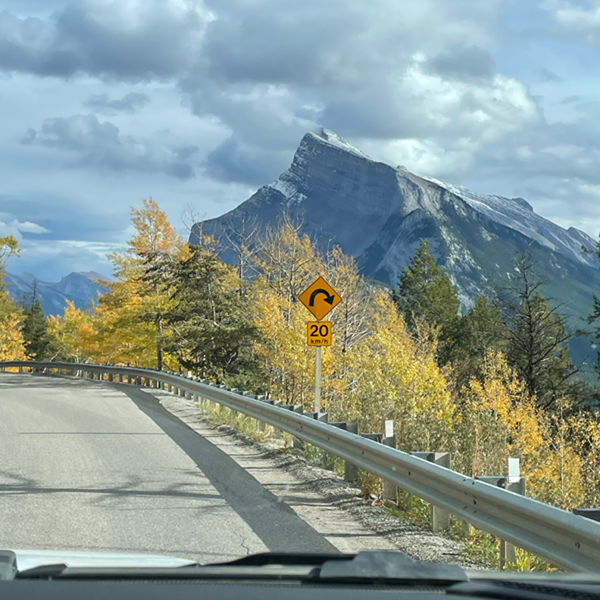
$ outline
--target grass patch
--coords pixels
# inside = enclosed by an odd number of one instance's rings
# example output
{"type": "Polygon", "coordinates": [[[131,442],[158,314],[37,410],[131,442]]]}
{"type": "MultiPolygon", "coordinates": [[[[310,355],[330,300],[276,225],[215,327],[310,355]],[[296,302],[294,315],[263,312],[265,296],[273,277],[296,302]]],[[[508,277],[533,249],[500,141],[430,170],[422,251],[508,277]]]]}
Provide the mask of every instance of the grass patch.
{"type": "Polygon", "coordinates": [[[398,509],[403,513],[405,517],[419,527],[426,529],[431,529],[431,513],[430,504],[419,498],[400,489],[398,489],[397,499],[398,509]]]}
{"type": "Polygon", "coordinates": [[[557,568],[540,557],[520,548],[515,548],[516,561],[507,563],[505,568],[512,571],[527,572],[539,572],[558,571],[557,568]]]}
{"type": "Polygon", "coordinates": [[[475,565],[485,568],[500,569],[500,556],[499,547],[500,541],[492,535],[484,531],[478,530],[464,521],[451,516],[449,528],[444,533],[448,538],[462,543],[463,548],[462,553],[463,558],[475,565]]]}
{"type": "Polygon", "coordinates": [[[258,442],[265,442],[270,440],[283,438],[283,434],[271,426],[258,421],[239,412],[215,403],[207,402],[197,404],[199,408],[208,418],[210,424],[215,427],[222,425],[226,425],[233,428],[247,436],[252,440],[258,442]]]}
{"type": "Polygon", "coordinates": [[[303,445],[302,453],[307,462],[312,465],[321,468],[332,471],[341,477],[344,477],[345,465],[345,461],[337,456],[307,443],[303,445]]]}

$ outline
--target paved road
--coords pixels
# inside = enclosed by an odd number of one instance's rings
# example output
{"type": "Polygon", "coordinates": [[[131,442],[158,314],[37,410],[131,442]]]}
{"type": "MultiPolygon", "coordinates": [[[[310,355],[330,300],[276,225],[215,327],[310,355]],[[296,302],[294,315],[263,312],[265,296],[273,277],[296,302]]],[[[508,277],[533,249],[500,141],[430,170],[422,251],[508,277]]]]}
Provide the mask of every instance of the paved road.
{"type": "Polygon", "coordinates": [[[266,550],[335,551],[329,543],[228,456],[163,408],[156,399],[141,390],[116,384],[100,384],[79,380],[2,373],[0,377],[0,548],[21,548],[134,552],[177,555],[207,562],[230,559],[266,550]]]}

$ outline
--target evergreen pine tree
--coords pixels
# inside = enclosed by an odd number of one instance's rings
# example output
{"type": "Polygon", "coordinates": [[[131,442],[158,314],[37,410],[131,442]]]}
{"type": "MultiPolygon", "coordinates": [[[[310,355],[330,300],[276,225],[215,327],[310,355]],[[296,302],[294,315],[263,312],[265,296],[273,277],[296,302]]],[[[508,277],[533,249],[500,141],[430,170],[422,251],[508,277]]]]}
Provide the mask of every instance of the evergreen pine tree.
{"type": "Polygon", "coordinates": [[[461,318],[459,314],[460,303],[455,289],[449,277],[436,263],[435,259],[430,250],[428,240],[422,239],[413,256],[408,267],[404,267],[399,279],[398,289],[393,295],[399,310],[404,316],[408,327],[413,329],[420,323],[425,323],[439,328],[439,335],[440,347],[438,354],[438,364],[444,364],[453,358],[460,345],[460,324],[461,318]]]}
{"type": "Polygon", "coordinates": [[[165,317],[165,323],[169,325],[171,336],[165,348],[175,356],[183,367],[192,370],[198,375],[231,385],[248,388],[255,387],[258,379],[258,366],[250,345],[257,335],[257,330],[246,313],[244,301],[239,294],[239,282],[234,269],[222,263],[214,253],[201,246],[190,246],[188,256],[172,262],[170,279],[173,305],[165,317]]]}
{"type": "Polygon", "coordinates": [[[474,307],[463,318],[463,334],[465,347],[470,355],[480,358],[484,357],[488,349],[506,352],[510,331],[503,321],[502,313],[499,308],[490,302],[486,296],[481,295],[476,298],[474,307]]]}
{"type": "Polygon", "coordinates": [[[512,286],[502,289],[506,315],[509,320],[511,330],[507,352],[509,363],[525,383],[529,394],[536,397],[538,405],[543,408],[552,408],[559,398],[569,396],[579,401],[586,388],[572,377],[580,370],[572,364],[567,343],[574,335],[567,332],[563,315],[559,314],[560,306],[552,307],[550,303],[542,294],[540,289],[544,282],[536,275],[533,260],[529,254],[525,253],[516,258],[516,278],[512,286]]]}
{"type": "Polygon", "coordinates": [[[508,328],[503,322],[502,312],[484,296],[476,297],[475,304],[461,320],[457,345],[453,358],[453,367],[455,392],[459,392],[473,377],[483,378],[483,362],[489,350],[505,352],[507,347],[510,333],[508,328]]]}
{"type": "Polygon", "coordinates": [[[22,332],[26,345],[26,353],[29,359],[41,361],[48,359],[50,352],[50,344],[47,321],[41,301],[35,295],[34,289],[34,298],[30,306],[23,311],[23,328],[22,332]]]}

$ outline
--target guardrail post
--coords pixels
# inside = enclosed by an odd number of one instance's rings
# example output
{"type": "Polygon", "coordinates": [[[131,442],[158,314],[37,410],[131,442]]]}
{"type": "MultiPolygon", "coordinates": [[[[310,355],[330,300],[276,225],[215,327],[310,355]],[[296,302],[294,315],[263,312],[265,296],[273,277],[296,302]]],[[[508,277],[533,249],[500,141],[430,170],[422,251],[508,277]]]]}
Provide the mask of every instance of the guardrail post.
{"type": "MultiPolygon", "coordinates": [[[[450,514],[447,510],[430,503],[430,515],[432,530],[436,532],[442,531],[448,527],[450,523],[450,514]]],[[[410,454],[446,468],[451,469],[451,454],[448,452],[410,452],[410,454]]]]}
{"type": "Polygon", "coordinates": [[[592,520],[600,522],[600,508],[574,508],[572,511],[574,514],[585,517],[592,520]]]}
{"type": "MultiPolygon", "coordinates": [[[[506,563],[510,562],[514,563],[516,560],[515,546],[508,542],[501,540],[500,543],[500,559],[501,567],[505,569],[506,563]]],[[[526,479],[523,477],[519,477],[518,481],[509,481],[507,485],[508,490],[524,496],[526,495],[526,479]]]]}
{"type": "MultiPolygon", "coordinates": [[[[398,496],[398,489],[395,483],[384,480],[383,484],[383,488],[382,492],[383,500],[390,500],[397,504],[398,496]]],[[[382,443],[386,446],[391,448],[396,449],[396,439],[395,434],[391,436],[383,438],[382,443]]]]}
{"type": "MultiPolygon", "coordinates": [[[[509,482],[506,477],[500,476],[477,476],[473,478],[482,481],[491,485],[517,493],[521,495],[526,495],[526,480],[522,477],[515,481],[509,482]]],[[[501,539],[500,541],[500,565],[503,570],[508,562],[515,562],[516,558],[514,545],[501,539]]]]}
{"type": "MultiPolygon", "coordinates": [[[[318,412],[313,411],[305,412],[303,411],[299,414],[303,414],[318,421],[325,423],[329,423],[329,418],[328,413],[318,412]]],[[[328,464],[329,458],[330,453],[317,449],[317,456],[320,456],[320,460],[324,460],[324,464],[328,464]]],[[[302,446],[304,446],[304,442],[301,442],[302,446]]],[[[293,441],[296,441],[295,437],[293,441]]],[[[302,410],[302,407],[299,408],[302,410]]]]}
{"type": "Polygon", "coordinates": [[[362,437],[381,444],[384,436],[383,433],[362,433],[361,436],[362,437]]]}
{"type": "Polygon", "coordinates": [[[323,422],[328,423],[328,413],[316,412],[313,411],[303,412],[304,415],[319,421],[323,422]]]}
{"type": "MultiPolygon", "coordinates": [[[[357,483],[358,479],[358,467],[348,461],[345,461],[344,478],[346,482],[353,483],[357,483]]],[[[346,430],[351,433],[358,434],[358,423],[354,422],[346,422],[346,430]]]]}
{"type": "MultiPolygon", "coordinates": [[[[262,433],[266,431],[266,425],[263,421],[257,420],[257,431],[262,433]]],[[[266,395],[262,394],[260,394],[253,396],[256,400],[266,401],[266,395]]],[[[275,402],[272,403],[275,404],[275,402]]]]}
{"type": "MultiPolygon", "coordinates": [[[[303,408],[301,405],[281,404],[281,408],[294,412],[298,414],[303,414],[303,408]]],[[[304,441],[296,437],[293,437],[293,449],[303,450],[305,445],[304,441]]]]}

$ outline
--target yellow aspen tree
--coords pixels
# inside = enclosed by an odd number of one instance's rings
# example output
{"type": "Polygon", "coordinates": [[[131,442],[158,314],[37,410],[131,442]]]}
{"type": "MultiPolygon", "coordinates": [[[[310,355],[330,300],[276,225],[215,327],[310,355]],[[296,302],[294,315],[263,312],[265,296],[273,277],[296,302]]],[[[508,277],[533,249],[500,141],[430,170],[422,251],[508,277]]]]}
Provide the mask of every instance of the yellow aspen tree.
{"type": "Polygon", "coordinates": [[[456,415],[445,377],[438,368],[435,358],[435,347],[424,344],[420,347],[416,344],[407,330],[404,320],[386,291],[374,292],[373,311],[368,321],[369,333],[356,344],[347,350],[350,376],[341,381],[336,395],[329,408],[335,419],[358,421],[361,430],[384,431],[384,420],[394,420],[399,447],[408,450],[447,450],[452,433],[452,428],[456,415]]]}
{"type": "MultiPolygon", "coordinates": [[[[254,258],[254,267],[259,273],[248,294],[250,309],[254,319],[254,324],[262,335],[262,341],[255,345],[255,350],[263,366],[263,370],[269,382],[268,393],[289,403],[303,404],[307,409],[310,405],[310,389],[314,387],[314,358],[311,364],[310,356],[314,354],[314,349],[306,347],[306,322],[313,318],[298,300],[299,296],[317,276],[324,273],[323,263],[308,236],[300,236],[298,227],[285,216],[278,227],[268,230],[254,258]]],[[[324,356],[324,370],[328,359],[324,356]]]]}
{"type": "MultiPolygon", "coordinates": [[[[300,303],[296,302],[290,304],[288,296],[280,294],[263,281],[255,282],[248,296],[254,299],[250,302],[254,323],[261,334],[261,340],[255,344],[255,350],[269,383],[268,391],[271,396],[291,404],[303,404],[307,410],[311,404],[311,391],[314,387],[314,348],[308,348],[306,344],[306,323],[308,313],[300,303]]],[[[324,364],[326,364],[328,352],[324,349],[324,364]]]]}
{"type": "MultiPolygon", "coordinates": [[[[148,272],[154,269],[160,272],[160,266],[174,257],[185,255],[187,246],[154,199],[143,199],[142,209],[131,208],[131,219],[135,232],[128,241],[125,250],[108,255],[114,266],[113,274],[116,279],[110,283],[107,293],[100,297],[96,313],[100,344],[100,353],[105,362],[124,363],[142,366],[162,368],[165,359],[163,349],[164,344],[163,317],[169,306],[169,296],[167,287],[160,279],[160,273],[156,272],[154,277],[148,277],[148,272]]],[[[171,368],[176,364],[172,361],[171,368]]]]}
{"type": "Polygon", "coordinates": [[[18,242],[14,236],[7,236],[5,237],[0,237],[0,360],[4,361],[15,360],[27,360],[27,356],[25,350],[25,341],[22,334],[22,328],[20,311],[15,306],[5,287],[4,278],[5,280],[7,262],[10,257],[20,255],[20,250],[18,246],[18,242]]]}
{"type": "Polygon", "coordinates": [[[580,507],[596,507],[600,505],[600,417],[597,412],[581,410],[568,418],[570,430],[570,439],[581,461],[580,470],[584,493],[580,507]]]}
{"type": "Polygon", "coordinates": [[[0,361],[22,361],[27,359],[24,340],[22,334],[22,326],[17,313],[15,312],[0,316],[0,361]]]}
{"type": "Polygon", "coordinates": [[[324,256],[320,255],[308,237],[299,235],[297,227],[285,219],[279,228],[270,232],[257,255],[256,267],[259,273],[248,295],[255,324],[262,335],[255,348],[269,382],[269,391],[273,397],[312,408],[314,400],[315,349],[306,345],[306,324],[314,319],[298,300],[298,296],[321,274],[342,297],[342,302],[325,318],[333,324],[333,346],[322,348],[322,409],[338,420],[359,420],[363,431],[376,426],[381,432],[385,419],[396,419],[406,435],[406,443],[429,448],[447,439],[453,412],[450,395],[445,390],[445,380],[435,364],[435,347],[425,340],[413,341],[387,292],[377,291],[365,283],[354,260],[335,247],[324,256]]]}
{"type": "Polygon", "coordinates": [[[496,475],[505,474],[508,456],[521,457],[521,470],[524,475],[530,476],[532,471],[540,467],[542,450],[544,445],[543,431],[534,401],[527,393],[525,386],[507,363],[505,356],[500,352],[489,350],[482,363],[482,378],[472,378],[463,391],[467,398],[465,416],[474,429],[474,444],[472,450],[473,463],[472,475],[496,475]]]}
{"type": "Polygon", "coordinates": [[[99,350],[99,342],[97,329],[94,320],[93,311],[85,311],[76,308],[72,301],[68,300],[62,316],[48,316],[48,330],[51,346],[54,351],[54,359],[78,362],[103,362],[99,350]]]}
{"type": "Polygon", "coordinates": [[[545,415],[548,446],[543,467],[535,476],[531,483],[532,494],[538,499],[553,505],[569,510],[584,506],[585,500],[584,460],[578,454],[575,446],[572,442],[572,434],[569,420],[564,414],[569,402],[566,398],[559,398],[555,400],[553,413],[545,415]]]}
{"type": "Polygon", "coordinates": [[[472,475],[507,475],[507,457],[518,457],[521,462],[521,473],[527,480],[528,495],[542,501],[566,508],[579,503],[583,492],[580,473],[581,462],[568,439],[566,421],[557,418],[553,423],[544,411],[537,407],[536,398],[529,395],[525,385],[510,366],[501,352],[489,349],[483,361],[481,379],[473,378],[463,392],[466,397],[464,419],[473,432],[471,440],[472,475]]]}
{"type": "Polygon", "coordinates": [[[364,281],[354,260],[335,247],[324,256],[319,253],[308,236],[299,234],[299,227],[284,217],[279,227],[269,230],[254,257],[253,267],[259,274],[253,283],[249,294],[250,306],[257,327],[262,334],[262,341],[256,344],[256,350],[268,379],[270,393],[290,403],[302,404],[307,409],[314,406],[315,360],[316,349],[306,345],[307,322],[316,320],[298,300],[298,296],[319,276],[323,276],[341,296],[342,301],[324,320],[331,320],[333,327],[333,347],[322,347],[322,409],[326,411],[338,385],[338,379],[344,377],[347,370],[346,351],[367,334],[366,316],[371,304],[364,281]]]}

